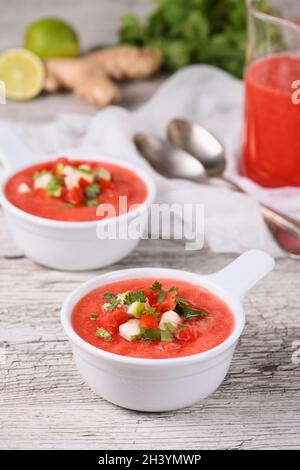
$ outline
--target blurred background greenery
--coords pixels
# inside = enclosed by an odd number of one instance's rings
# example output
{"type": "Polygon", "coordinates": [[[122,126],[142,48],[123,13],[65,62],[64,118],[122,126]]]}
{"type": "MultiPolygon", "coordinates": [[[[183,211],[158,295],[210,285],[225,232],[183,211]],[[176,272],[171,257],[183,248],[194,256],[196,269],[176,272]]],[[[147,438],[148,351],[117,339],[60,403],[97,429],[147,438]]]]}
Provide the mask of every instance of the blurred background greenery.
{"type": "MultiPolygon", "coordinates": [[[[99,45],[120,42],[138,45],[148,45],[161,47],[165,55],[164,70],[172,72],[189,63],[206,63],[218,66],[241,78],[243,69],[246,32],[246,12],[244,0],[97,0],[88,0],[84,2],[76,0],[53,1],[35,0],[12,0],[1,7],[2,13],[0,21],[0,43],[1,49],[20,45],[25,27],[34,20],[43,16],[56,16],[71,23],[79,35],[83,51],[99,45]]],[[[268,0],[255,0],[264,7],[268,0]]]]}

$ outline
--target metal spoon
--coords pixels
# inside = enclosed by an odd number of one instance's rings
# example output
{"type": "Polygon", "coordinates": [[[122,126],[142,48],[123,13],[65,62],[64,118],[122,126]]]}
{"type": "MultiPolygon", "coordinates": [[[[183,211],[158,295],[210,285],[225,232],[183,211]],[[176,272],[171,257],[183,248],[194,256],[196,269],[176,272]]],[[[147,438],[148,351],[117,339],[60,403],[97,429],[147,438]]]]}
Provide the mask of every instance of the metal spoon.
{"type": "MultiPolygon", "coordinates": [[[[199,160],[184,150],[180,149],[169,143],[152,135],[139,133],[134,136],[134,141],[139,151],[146,159],[157,171],[165,176],[192,180],[201,183],[205,183],[207,175],[204,166],[199,160]]],[[[300,254],[300,224],[290,218],[261,205],[262,214],[264,218],[279,244],[283,249],[296,256],[300,254]]],[[[211,138],[212,145],[209,147],[206,142],[206,149],[219,149],[218,156],[219,161],[217,166],[218,170],[213,170],[213,164],[209,170],[210,175],[217,177],[221,167],[225,168],[225,162],[222,163],[220,149],[211,138]]],[[[243,192],[235,183],[229,181],[230,188],[243,192]]],[[[213,160],[207,151],[207,159],[213,160]]],[[[201,133],[201,135],[207,136],[208,131],[204,130],[207,133],[201,133]]],[[[221,144],[212,136],[220,147],[221,144]]],[[[201,162],[204,163],[204,158],[201,162]]]]}
{"type": "Polygon", "coordinates": [[[161,139],[153,135],[140,133],[134,136],[134,141],[137,147],[140,152],[158,172],[167,177],[187,179],[200,182],[201,183],[207,181],[207,173],[202,163],[197,159],[188,153],[161,139]]]}
{"type": "MultiPolygon", "coordinates": [[[[183,119],[174,119],[168,126],[167,133],[169,141],[178,147],[183,149],[191,154],[205,166],[208,175],[222,179],[227,184],[233,189],[245,193],[245,192],[238,184],[223,175],[226,165],[225,150],[222,144],[208,131],[197,123],[193,123],[183,119]]],[[[273,235],[278,243],[283,249],[292,254],[295,258],[300,255],[300,221],[272,209],[260,203],[261,212],[273,235]]]]}

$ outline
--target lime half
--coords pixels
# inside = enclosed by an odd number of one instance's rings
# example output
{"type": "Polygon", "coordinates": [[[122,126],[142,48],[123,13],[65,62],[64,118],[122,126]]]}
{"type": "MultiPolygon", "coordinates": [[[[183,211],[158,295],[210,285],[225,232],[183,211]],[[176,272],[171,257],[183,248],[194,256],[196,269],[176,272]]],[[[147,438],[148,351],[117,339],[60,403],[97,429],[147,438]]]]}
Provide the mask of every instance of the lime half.
{"type": "Polygon", "coordinates": [[[28,100],[33,98],[39,94],[43,88],[45,79],[45,70],[42,61],[33,53],[21,48],[19,49],[10,49],[0,54],[0,80],[4,82],[6,97],[13,100],[28,100]]]}

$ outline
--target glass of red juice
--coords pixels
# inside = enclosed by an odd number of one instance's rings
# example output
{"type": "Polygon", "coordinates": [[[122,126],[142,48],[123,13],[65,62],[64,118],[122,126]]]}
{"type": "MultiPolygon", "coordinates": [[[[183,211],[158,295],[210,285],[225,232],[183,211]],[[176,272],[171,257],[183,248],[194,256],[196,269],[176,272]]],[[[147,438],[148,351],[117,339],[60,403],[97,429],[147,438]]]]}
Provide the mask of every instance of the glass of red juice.
{"type": "Polygon", "coordinates": [[[248,41],[245,74],[245,107],[244,130],[242,164],[242,173],[259,184],[266,187],[300,186],[300,0],[269,1],[265,0],[260,1],[248,0],[248,41]]]}

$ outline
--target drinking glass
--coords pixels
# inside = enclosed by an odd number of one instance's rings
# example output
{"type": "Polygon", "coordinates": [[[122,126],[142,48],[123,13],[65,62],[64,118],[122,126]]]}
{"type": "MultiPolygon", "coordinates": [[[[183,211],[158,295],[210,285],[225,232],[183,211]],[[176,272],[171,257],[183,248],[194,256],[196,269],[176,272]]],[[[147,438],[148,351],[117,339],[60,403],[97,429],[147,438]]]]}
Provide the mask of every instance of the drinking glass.
{"type": "Polygon", "coordinates": [[[276,0],[270,1],[246,0],[248,15],[248,36],[245,75],[245,109],[242,166],[242,173],[261,185],[267,187],[300,186],[300,0],[276,0]]]}

